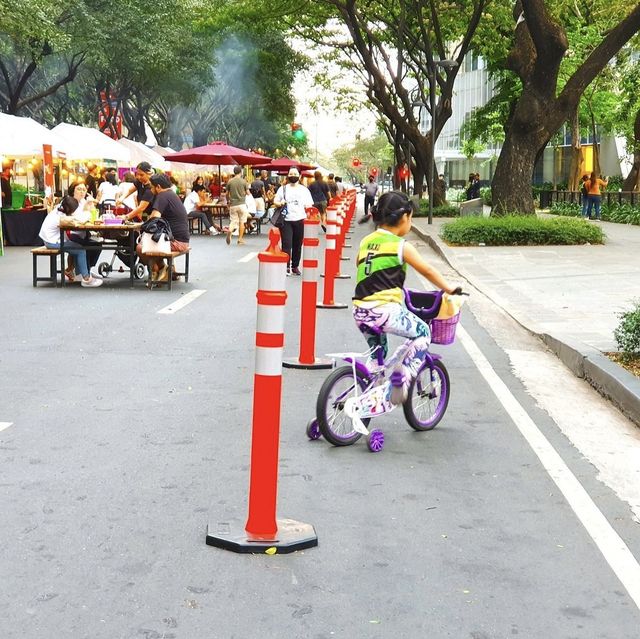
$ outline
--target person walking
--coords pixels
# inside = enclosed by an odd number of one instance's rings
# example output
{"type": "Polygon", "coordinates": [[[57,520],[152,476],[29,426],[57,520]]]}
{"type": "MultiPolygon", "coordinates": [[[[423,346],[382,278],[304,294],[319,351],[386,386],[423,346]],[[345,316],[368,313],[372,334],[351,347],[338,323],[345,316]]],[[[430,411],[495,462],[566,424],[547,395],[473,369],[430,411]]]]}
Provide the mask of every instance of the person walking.
{"type": "Polygon", "coordinates": [[[324,182],[322,174],[320,171],[314,171],[314,180],[309,184],[308,188],[312,197],[314,207],[318,209],[320,216],[320,221],[322,229],[326,232],[326,211],[329,198],[329,188],[326,182],[324,182]]]}
{"type": "Polygon", "coordinates": [[[282,249],[290,258],[287,267],[287,275],[301,276],[299,265],[301,257],[304,234],[304,221],[307,217],[306,208],[314,205],[312,195],[307,187],[299,183],[300,175],[297,168],[293,167],[288,171],[287,183],[279,188],[274,199],[274,206],[279,207],[287,204],[287,213],[285,218],[284,225],[281,229],[282,249]]]}
{"type": "Polygon", "coordinates": [[[226,188],[229,201],[229,209],[230,221],[226,239],[227,246],[231,241],[231,234],[238,228],[238,245],[246,244],[243,239],[245,229],[245,225],[249,216],[246,204],[246,196],[250,194],[249,186],[241,174],[242,170],[241,166],[234,166],[234,177],[229,180],[226,188]]]}
{"type": "Polygon", "coordinates": [[[591,219],[591,212],[593,207],[595,206],[595,220],[600,221],[601,219],[601,187],[605,188],[608,184],[608,180],[599,178],[598,179],[594,170],[590,175],[590,179],[585,184],[587,190],[589,203],[588,203],[587,218],[591,219]]]}
{"type": "Polygon", "coordinates": [[[374,206],[379,189],[379,185],[375,180],[373,175],[370,175],[368,179],[368,183],[365,188],[364,205],[364,216],[359,221],[360,224],[367,222],[371,218],[370,207],[374,206]]]}

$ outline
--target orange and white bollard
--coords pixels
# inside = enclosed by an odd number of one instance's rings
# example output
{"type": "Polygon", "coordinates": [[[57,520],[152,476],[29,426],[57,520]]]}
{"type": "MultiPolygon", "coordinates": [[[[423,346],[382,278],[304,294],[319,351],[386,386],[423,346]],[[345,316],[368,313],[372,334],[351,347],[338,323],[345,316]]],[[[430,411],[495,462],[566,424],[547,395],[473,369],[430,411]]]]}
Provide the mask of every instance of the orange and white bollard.
{"type": "Polygon", "coordinates": [[[318,237],[320,221],[317,209],[312,208],[307,209],[308,217],[304,223],[302,292],[301,299],[301,311],[299,356],[295,358],[285,358],[282,365],[287,368],[310,369],[327,369],[332,368],[334,362],[330,359],[315,357],[317,282],[319,266],[318,255],[320,241],[318,237]]]}
{"type": "Polygon", "coordinates": [[[206,540],[206,544],[241,553],[286,553],[318,545],[317,537],[313,526],[288,519],[276,521],[276,513],[282,374],[282,355],[284,343],[284,313],[287,296],[285,289],[286,269],[289,256],[280,250],[280,232],[272,228],[269,234],[270,246],[258,255],[259,265],[257,322],[253,406],[251,459],[248,518],[243,529],[228,522],[221,522],[213,526],[210,520],[206,540]]]}
{"type": "Polygon", "coordinates": [[[327,230],[325,236],[326,243],[325,248],[324,273],[323,301],[317,304],[317,308],[332,308],[343,309],[349,306],[343,303],[336,303],[334,299],[335,287],[335,278],[339,268],[339,255],[337,251],[337,210],[336,206],[327,206],[326,221],[327,230]]]}
{"type": "Polygon", "coordinates": [[[343,249],[344,245],[346,228],[345,223],[345,209],[344,204],[342,201],[337,208],[337,226],[338,228],[336,240],[336,252],[337,256],[336,261],[336,266],[335,279],[350,279],[351,275],[341,272],[341,261],[347,261],[351,259],[347,256],[343,256],[343,249]]]}

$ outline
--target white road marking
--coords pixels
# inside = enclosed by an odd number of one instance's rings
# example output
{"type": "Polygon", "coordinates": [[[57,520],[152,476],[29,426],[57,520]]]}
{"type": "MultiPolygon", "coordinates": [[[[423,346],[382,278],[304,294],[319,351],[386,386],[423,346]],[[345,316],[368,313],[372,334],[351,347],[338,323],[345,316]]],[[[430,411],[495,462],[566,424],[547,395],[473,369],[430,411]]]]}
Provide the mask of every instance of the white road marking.
{"type": "Polygon", "coordinates": [[[458,325],[457,334],[463,346],[487,383],[507,412],[567,501],[638,608],[640,608],[640,565],[627,546],[612,527],[575,476],[500,378],[474,341],[462,326],[458,325]]]}
{"type": "Polygon", "coordinates": [[[250,261],[255,258],[258,254],[258,252],[251,252],[246,255],[238,260],[238,262],[245,263],[250,261]]]}
{"type": "Polygon", "coordinates": [[[0,432],[6,429],[12,425],[14,423],[10,422],[0,422],[0,432]]]}
{"type": "Polygon", "coordinates": [[[173,314],[180,310],[199,297],[207,291],[203,289],[194,289],[176,301],[158,311],[158,314],[173,314]]]}

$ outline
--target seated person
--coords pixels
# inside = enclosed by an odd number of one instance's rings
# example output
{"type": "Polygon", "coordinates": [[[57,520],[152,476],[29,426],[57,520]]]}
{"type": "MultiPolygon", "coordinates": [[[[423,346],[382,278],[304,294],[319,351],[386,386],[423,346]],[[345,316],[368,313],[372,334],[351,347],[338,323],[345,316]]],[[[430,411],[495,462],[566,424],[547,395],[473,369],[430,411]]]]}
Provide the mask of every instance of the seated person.
{"type": "MultiPolygon", "coordinates": [[[[60,249],[60,220],[62,216],[71,215],[78,209],[78,201],[73,197],[67,196],[62,199],[59,205],[52,210],[46,217],[40,229],[39,236],[44,241],[46,248],[56,249],[60,249]]],[[[99,287],[103,283],[101,279],[93,278],[90,274],[87,262],[87,254],[83,246],[75,242],[65,240],[65,252],[69,252],[73,256],[80,275],[74,278],[75,281],[80,281],[82,287],[99,287]]]]}
{"type": "Polygon", "coordinates": [[[97,198],[99,210],[103,213],[109,209],[115,209],[119,190],[117,184],[116,175],[112,172],[107,172],[105,175],[105,180],[98,185],[98,194],[97,198]]]}
{"type": "MultiPolygon", "coordinates": [[[[168,221],[173,237],[171,245],[171,251],[188,251],[190,238],[187,212],[184,205],[172,189],[171,183],[167,175],[157,173],[150,178],[151,188],[154,194],[153,209],[148,218],[160,217],[168,221]]],[[[146,256],[142,252],[139,243],[136,249],[141,261],[149,267],[152,281],[163,282],[168,280],[168,268],[163,258],[146,256]]]]}
{"type": "Polygon", "coordinates": [[[200,205],[205,203],[206,193],[205,187],[199,184],[195,184],[192,191],[187,196],[184,201],[184,205],[187,212],[188,218],[195,219],[200,219],[205,228],[204,234],[208,235],[219,235],[219,230],[215,226],[206,212],[199,210],[200,205]]]}
{"type": "MultiPolygon", "coordinates": [[[[73,216],[76,221],[81,223],[90,221],[90,212],[95,205],[93,198],[84,183],[79,182],[71,184],[68,191],[68,195],[73,197],[78,203],[78,208],[73,212],[73,216]]],[[[102,244],[92,239],[89,231],[80,230],[66,231],[69,240],[86,247],[95,247],[87,252],[87,261],[90,272],[97,263],[100,256],[102,244]]],[[[70,281],[75,281],[74,264],[74,257],[69,255],[67,269],[64,270],[67,277],[70,281]]],[[[101,279],[99,275],[93,271],[92,276],[96,279],[101,279]]]]}

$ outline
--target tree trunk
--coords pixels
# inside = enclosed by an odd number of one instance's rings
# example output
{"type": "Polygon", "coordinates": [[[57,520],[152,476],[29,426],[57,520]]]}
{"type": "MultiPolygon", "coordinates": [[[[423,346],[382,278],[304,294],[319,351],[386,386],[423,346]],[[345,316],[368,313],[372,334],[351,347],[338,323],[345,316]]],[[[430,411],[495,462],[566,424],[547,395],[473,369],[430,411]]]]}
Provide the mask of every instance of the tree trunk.
{"type": "Polygon", "coordinates": [[[597,129],[596,125],[595,118],[591,105],[589,105],[591,122],[593,146],[593,170],[598,177],[601,173],[599,146],[597,139],[597,129]]]}
{"type": "Polygon", "coordinates": [[[634,125],[634,160],[632,168],[630,172],[624,181],[622,188],[623,191],[636,191],[640,190],[640,108],[636,114],[634,125]]]}
{"type": "Polygon", "coordinates": [[[541,146],[539,138],[536,131],[517,131],[512,128],[511,133],[505,140],[495,171],[492,184],[492,215],[519,214],[534,215],[535,211],[532,193],[532,180],[536,157],[541,146]]]}
{"type": "Polygon", "coordinates": [[[579,121],[579,110],[577,107],[571,119],[572,133],[571,159],[568,186],[568,191],[579,191],[580,183],[580,179],[583,173],[583,163],[580,132],[579,121]]]}

